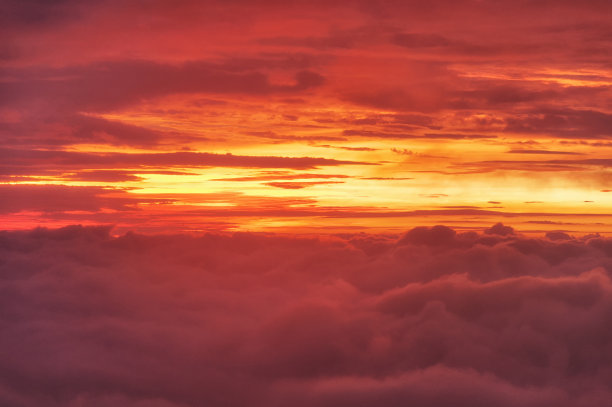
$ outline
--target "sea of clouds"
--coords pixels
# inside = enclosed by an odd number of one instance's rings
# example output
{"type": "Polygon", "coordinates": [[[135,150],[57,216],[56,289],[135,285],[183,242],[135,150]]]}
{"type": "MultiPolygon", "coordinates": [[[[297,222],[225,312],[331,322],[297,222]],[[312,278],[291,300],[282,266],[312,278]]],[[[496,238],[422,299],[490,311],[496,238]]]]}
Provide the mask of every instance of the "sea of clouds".
{"type": "Polygon", "coordinates": [[[612,240],[595,235],[577,238],[555,231],[542,238],[526,237],[500,224],[481,232],[459,233],[444,226],[414,228],[401,236],[359,234],[315,237],[278,236],[260,234],[144,235],[129,233],[115,238],[108,227],[73,227],[0,232],[0,406],[138,407],[237,406],[331,406],[577,407],[612,406],[612,240]]]}

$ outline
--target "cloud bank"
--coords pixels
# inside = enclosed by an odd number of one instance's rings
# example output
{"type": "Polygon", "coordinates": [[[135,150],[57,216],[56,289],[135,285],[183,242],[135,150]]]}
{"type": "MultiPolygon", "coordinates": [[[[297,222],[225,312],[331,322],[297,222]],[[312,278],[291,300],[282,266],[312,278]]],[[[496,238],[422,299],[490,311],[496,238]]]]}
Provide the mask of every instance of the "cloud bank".
{"type": "Polygon", "coordinates": [[[115,238],[108,227],[72,227],[0,233],[0,404],[7,406],[341,406],[603,406],[612,402],[612,284],[612,240],[595,235],[576,238],[557,231],[544,238],[528,238],[503,225],[496,225],[481,233],[456,231],[444,226],[415,228],[400,236],[359,234],[304,238],[258,234],[144,235],[129,233],[115,238]]]}

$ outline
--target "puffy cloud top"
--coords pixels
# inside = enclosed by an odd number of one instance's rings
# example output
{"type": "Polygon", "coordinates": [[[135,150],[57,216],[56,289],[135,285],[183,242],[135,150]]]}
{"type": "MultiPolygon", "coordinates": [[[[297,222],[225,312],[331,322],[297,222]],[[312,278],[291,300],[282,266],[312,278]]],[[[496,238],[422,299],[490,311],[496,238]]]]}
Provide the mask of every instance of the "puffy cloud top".
{"type": "MultiPolygon", "coordinates": [[[[10,406],[157,406],[162,407],[250,405],[255,406],[357,406],[381,404],[392,406],[603,406],[612,403],[612,284],[612,240],[594,236],[579,239],[555,234],[539,240],[512,233],[458,233],[444,226],[414,228],[401,237],[362,234],[312,238],[284,237],[254,234],[154,235],[127,234],[114,238],[109,228],[76,226],[53,230],[43,229],[0,233],[0,333],[0,404],[10,406]]],[[[498,224],[491,229],[504,232],[512,229],[498,224]]]]}

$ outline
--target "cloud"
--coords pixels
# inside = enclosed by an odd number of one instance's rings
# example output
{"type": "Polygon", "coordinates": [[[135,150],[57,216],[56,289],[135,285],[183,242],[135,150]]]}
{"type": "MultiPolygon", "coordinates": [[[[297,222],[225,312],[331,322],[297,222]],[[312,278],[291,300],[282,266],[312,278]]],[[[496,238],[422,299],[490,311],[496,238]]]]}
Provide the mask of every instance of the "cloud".
{"type": "Polygon", "coordinates": [[[140,181],[145,178],[133,174],[136,172],[139,174],[150,174],[173,175],[198,175],[198,174],[180,171],[150,170],[124,171],[125,170],[93,170],[89,171],[85,171],[65,174],[60,175],[62,179],[69,180],[116,183],[114,182],[140,181]]]}
{"type": "Polygon", "coordinates": [[[381,139],[403,139],[426,140],[434,140],[439,139],[443,140],[486,139],[495,138],[495,136],[482,135],[478,134],[466,134],[444,133],[426,133],[423,135],[418,135],[402,133],[391,133],[361,130],[354,130],[350,129],[348,130],[344,130],[342,134],[345,136],[358,137],[362,137],[374,139],[380,138],[381,139]]]}
{"type": "Polygon", "coordinates": [[[380,149],[368,147],[356,147],[342,146],[324,145],[318,144],[317,147],[327,148],[340,149],[348,151],[377,151],[380,149]]]}
{"type": "Polygon", "coordinates": [[[113,183],[117,182],[138,181],[144,180],[143,178],[130,173],[129,171],[113,170],[95,170],[93,171],[87,171],[64,175],[63,179],[84,181],[103,182],[109,182],[113,183]]]}
{"type": "Polygon", "coordinates": [[[283,134],[277,134],[271,131],[252,131],[245,133],[248,135],[257,137],[265,139],[274,140],[279,142],[292,141],[303,141],[307,142],[316,141],[346,141],[346,139],[342,137],[335,136],[321,135],[317,135],[299,136],[283,134]]]}
{"type": "Polygon", "coordinates": [[[485,229],[484,233],[486,234],[497,235],[505,236],[514,234],[514,230],[512,227],[503,225],[502,223],[496,223],[496,224],[489,228],[485,229]]]}
{"type": "Polygon", "coordinates": [[[570,235],[564,232],[560,231],[551,231],[546,233],[545,237],[551,240],[571,240],[572,238],[570,235]]]}
{"type": "Polygon", "coordinates": [[[399,244],[409,243],[419,245],[419,244],[430,245],[446,245],[454,241],[456,233],[453,229],[439,225],[432,228],[420,227],[415,228],[408,232],[399,242],[399,244]]]}
{"type": "MultiPolygon", "coordinates": [[[[37,104],[54,101],[46,107],[51,110],[60,109],[75,111],[107,111],[126,107],[144,100],[175,94],[220,93],[258,95],[293,93],[304,91],[324,84],[324,78],[319,74],[306,69],[300,69],[294,75],[294,84],[288,85],[274,84],[270,82],[268,75],[260,70],[265,61],[259,60],[243,59],[221,63],[214,63],[206,61],[192,61],[174,65],[166,64],[154,61],[132,60],[104,61],[81,66],[71,66],[64,68],[36,68],[15,70],[6,74],[11,76],[11,81],[3,81],[0,86],[3,95],[0,99],[0,104],[7,106],[26,106],[31,108],[37,104]]],[[[267,65],[273,67],[278,66],[280,60],[272,58],[267,65]]]]}
{"type": "Polygon", "coordinates": [[[447,133],[427,133],[423,136],[430,139],[441,139],[460,140],[464,140],[464,139],[468,140],[473,139],[473,140],[480,139],[489,139],[497,137],[493,135],[473,134],[469,134],[447,133]]]}
{"type": "Polygon", "coordinates": [[[343,181],[312,181],[308,182],[268,182],[264,184],[270,186],[277,188],[288,189],[301,189],[318,185],[335,184],[343,183],[343,181]]]}
{"type": "Polygon", "coordinates": [[[529,154],[552,155],[583,155],[583,153],[569,151],[547,150],[533,149],[512,149],[507,153],[516,154],[529,154]]]}
{"type": "MultiPolygon", "coordinates": [[[[480,223],[502,219],[549,219],[550,224],[570,225],[587,224],[598,229],[602,223],[593,223],[610,215],[600,211],[564,212],[552,212],[538,204],[537,211],[519,212],[505,211],[499,206],[446,205],[431,209],[402,210],[360,205],[336,206],[320,204],[314,195],[279,197],[247,194],[237,191],[226,191],[211,193],[133,193],[131,188],[122,188],[118,184],[112,188],[96,187],[71,187],[60,185],[15,184],[2,186],[5,198],[3,222],[10,228],[34,227],[41,224],[58,226],[76,223],[90,224],[94,223],[115,224],[122,231],[134,229],[151,232],[174,232],[192,230],[225,230],[238,228],[263,218],[280,225],[299,223],[307,226],[313,218],[326,223],[325,230],[344,231],[349,224],[364,230],[395,228],[400,221],[412,225],[420,223],[424,219],[442,219],[450,225],[463,225],[466,218],[478,217],[480,223]],[[49,200],[50,205],[46,208],[44,200],[49,200]]],[[[309,181],[306,176],[303,181],[278,181],[270,187],[298,190],[320,184],[335,183],[343,181],[309,181]]],[[[406,177],[364,177],[364,181],[392,182],[410,180],[406,177]]],[[[449,241],[449,245],[465,246],[466,242],[462,239],[449,241]]],[[[442,198],[444,194],[423,194],[430,198],[442,198]]],[[[529,205],[543,202],[528,200],[529,205]]],[[[25,179],[23,181],[41,181],[38,179],[25,179]]]]}
{"type": "Polygon", "coordinates": [[[368,180],[391,181],[389,180],[411,180],[415,178],[411,177],[361,177],[361,179],[368,180]]]}
{"type": "Polygon", "coordinates": [[[382,402],[387,405],[530,406],[579,406],[606,405],[612,402],[609,316],[612,309],[612,241],[601,237],[538,239],[515,234],[502,236],[472,232],[460,233],[443,226],[415,228],[402,236],[356,234],[305,238],[254,234],[144,235],[129,233],[114,237],[109,227],[73,227],[0,232],[0,304],[3,310],[0,352],[3,361],[0,403],[19,406],[196,406],[200,405],[305,406],[354,406],[382,402]]]}
{"type": "Polygon", "coordinates": [[[611,128],[612,124],[612,114],[592,109],[554,108],[544,108],[507,118],[505,130],[512,133],[535,134],[546,134],[557,137],[562,138],[590,139],[605,138],[612,136],[611,128]]]}
{"type": "Polygon", "coordinates": [[[126,195],[120,191],[110,188],[82,186],[48,185],[22,184],[0,184],[0,194],[3,198],[0,202],[0,214],[17,213],[24,211],[31,211],[48,213],[77,211],[96,212],[104,209],[123,210],[134,210],[137,203],[169,201],[162,199],[146,198],[126,195]]]}
{"type": "Polygon", "coordinates": [[[541,171],[545,172],[552,171],[585,171],[594,168],[608,168],[612,167],[612,159],[604,158],[592,158],[588,159],[565,159],[543,160],[496,160],[473,162],[455,163],[451,167],[460,168],[469,168],[475,171],[487,172],[501,170],[524,171],[533,171],[531,172],[541,171]]]}
{"type": "Polygon", "coordinates": [[[255,175],[243,177],[238,177],[214,179],[211,181],[235,181],[237,182],[252,181],[287,180],[312,179],[325,179],[346,178],[350,178],[350,176],[342,174],[325,174],[303,173],[292,173],[271,171],[269,172],[265,172],[255,175]]]}
{"type": "Polygon", "coordinates": [[[47,171],[54,168],[58,170],[83,169],[151,168],[156,167],[164,169],[170,167],[227,167],[260,168],[313,169],[319,166],[359,165],[376,165],[368,163],[312,157],[249,156],[195,152],[127,153],[97,153],[50,150],[38,150],[0,149],[0,156],[4,161],[3,174],[23,174],[29,171],[35,173],[37,166],[47,171]]]}

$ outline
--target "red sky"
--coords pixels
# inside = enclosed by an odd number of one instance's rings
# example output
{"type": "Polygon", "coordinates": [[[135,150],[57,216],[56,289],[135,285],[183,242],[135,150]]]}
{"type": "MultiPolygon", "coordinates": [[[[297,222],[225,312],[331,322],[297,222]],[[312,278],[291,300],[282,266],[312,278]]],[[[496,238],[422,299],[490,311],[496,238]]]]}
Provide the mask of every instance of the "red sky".
{"type": "Polygon", "coordinates": [[[3,222],[10,229],[44,225],[111,223],[124,230],[273,230],[278,231],[391,230],[417,224],[445,223],[465,229],[478,228],[503,218],[525,231],[561,229],[578,233],[610,232],[612,123],[611,85],[612,7],[608,1],[429,1],[324,1],[233,1],[51,2],[3,1],[0,119],[2,200],[0,210],[3,222]]]}
{"type": "Polygon", "coordinates": [[[611,82],[612,5],[607,1],[354,1],[233,1],[51,2],[30,0],[3,2],[0,99],[2,222],[10,229],[44,225],[112,223],[125,230],[249,230],[310,231],[359,229],[385,231],[418,224],[446,223],[463,229],[478,228],[503,218],[524,231],[561,229],[579,233],[612,231],[608,207],[612,204],[610,160],[612,128],[611,82]]]}
{"type": "Polygon", "coordinates": [[[608,0],[341,0],[132,0],[0,0],[0,406],[19,407],[450,407],[603,407],[612,405],[612,3],[608,0]]]}

